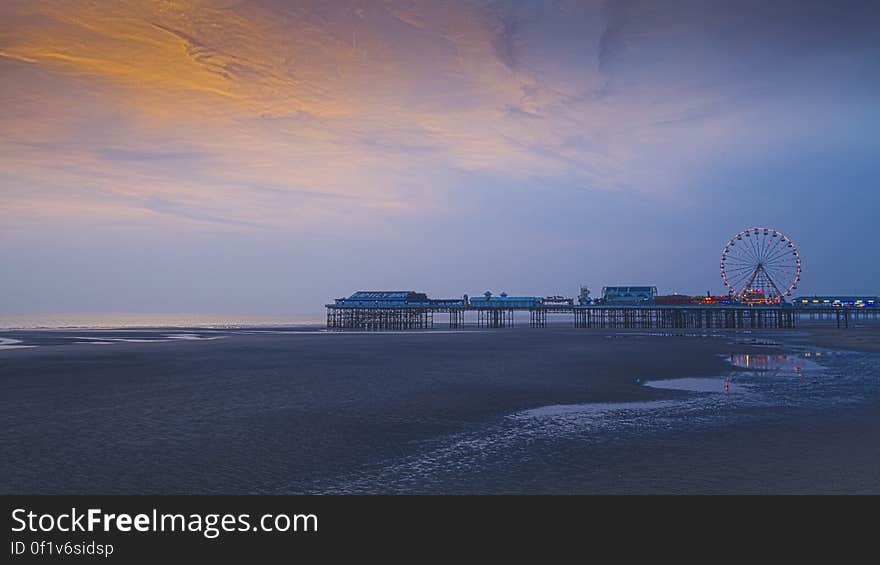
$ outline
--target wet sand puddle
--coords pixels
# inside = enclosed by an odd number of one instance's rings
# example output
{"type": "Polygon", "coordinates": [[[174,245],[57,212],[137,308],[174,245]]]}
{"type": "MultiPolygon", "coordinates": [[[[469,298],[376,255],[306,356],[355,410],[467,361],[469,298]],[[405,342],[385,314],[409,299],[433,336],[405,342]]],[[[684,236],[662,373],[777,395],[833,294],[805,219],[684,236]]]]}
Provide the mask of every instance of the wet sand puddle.
{"type": "Polygon", "coordinates": [[[6,338],[0,338],[0,350],[20,349],[34,347],[31,345],[23,345],[21,340],[6,338]]]}
{"type": "Polygon", "coordinates": [[[206,341],[222,339],[227,336],[219,335],[208,336],[195,333],[175,333],[171,334],[161,334],[155,337],[135,338],[137,337],[124,337],[80,336],[67,336],[71,339],[75,339],[74,344],[107,345],[112,345],[118,343],[159,343],[177,341],[206,341]]]}

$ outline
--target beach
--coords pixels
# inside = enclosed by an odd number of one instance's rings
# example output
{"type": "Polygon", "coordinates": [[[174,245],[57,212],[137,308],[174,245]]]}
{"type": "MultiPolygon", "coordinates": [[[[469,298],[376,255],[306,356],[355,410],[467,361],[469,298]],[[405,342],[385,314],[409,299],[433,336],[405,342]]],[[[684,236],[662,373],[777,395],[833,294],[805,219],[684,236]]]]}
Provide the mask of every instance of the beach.
{"type": "Polygon", "coordinates": [[[801,323],[802,328],[807,334],[805,342],[816,346],[865,352],[880,352],[880,327],[876,324],[860,324],[844,330],[834,329],[822,324],[801,323]]]}
{"type": "Polygon", "coordinates": [[[787,332],[612,331],[550,327],[530,329],[352,333],[327,333],[318,328],[10,331],[0,335],[20,348],[0,351],[0,403],[4,420],[0,453],[0,493],[126,494],[471,493],[641,493],[880,492],[880,416],[874,328],[844,335],[822,329],[787,332]],[[790,353],[796,365],[754,369],[753,362],[776,363],[790,353]],[[688,390],[696,382],[709,388],[688,390]]]}

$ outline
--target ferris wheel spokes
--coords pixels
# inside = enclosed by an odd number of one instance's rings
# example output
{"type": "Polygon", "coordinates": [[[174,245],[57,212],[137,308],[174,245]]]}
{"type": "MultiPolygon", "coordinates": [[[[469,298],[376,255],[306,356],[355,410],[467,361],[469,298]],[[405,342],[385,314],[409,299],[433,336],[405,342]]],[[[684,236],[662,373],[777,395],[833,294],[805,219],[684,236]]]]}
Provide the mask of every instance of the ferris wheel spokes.
{"type": "Polygon", "coordinates": [[[800,278],[801,270],[801,261],[797,249],[792,240],[777,230],[769,228],[749,228],[734,236],[723,249],[721,259],[721,275],[731,294],[749,301],[774,302],[780,301],[795,288],[800,278]]]}

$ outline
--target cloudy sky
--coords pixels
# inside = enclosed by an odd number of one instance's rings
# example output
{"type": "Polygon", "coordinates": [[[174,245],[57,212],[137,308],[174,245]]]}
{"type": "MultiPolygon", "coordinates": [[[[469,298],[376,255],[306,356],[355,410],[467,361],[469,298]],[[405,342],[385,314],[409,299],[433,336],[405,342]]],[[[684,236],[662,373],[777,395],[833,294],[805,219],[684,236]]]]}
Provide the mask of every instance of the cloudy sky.
{"type": "Polygon", "coordinates": [[[516,294],[575,294],[578,284],[656,284],[662,292],[723,292],[718,266],[720,250],[731,235],[751,225],[775,227],[795,239],[805,263],[801,292],[880,292],[877,252],[880,163],[880,10],[874,2],[651,0],[638,1],[222,0],[3,0],[0,11],[0,312],[183,312],[312,313],[330,299],[361,288],[421,289],[439,297],[503,289],[516,294]]]}

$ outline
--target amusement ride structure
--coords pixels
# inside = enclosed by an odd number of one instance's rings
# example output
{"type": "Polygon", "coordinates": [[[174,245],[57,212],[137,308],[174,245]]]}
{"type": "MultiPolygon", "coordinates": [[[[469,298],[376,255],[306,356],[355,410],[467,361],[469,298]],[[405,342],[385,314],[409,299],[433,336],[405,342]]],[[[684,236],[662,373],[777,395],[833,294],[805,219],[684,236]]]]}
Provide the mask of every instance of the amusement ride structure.
{"type": "Polygon", "coordinates": [[[796,288],[801,276],[801,260],[797,247],[791,239],[779,231],[771,228],[750,228],[735,235],[724,247],[721,257],[721,276],[732,297],[743,303],[752,304],[778,304],[796,288]]]}

